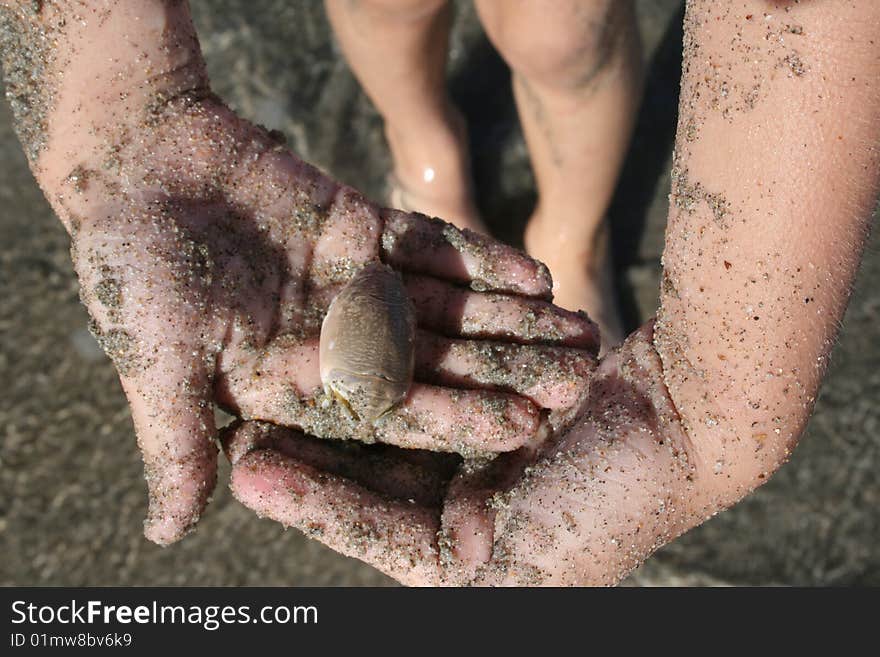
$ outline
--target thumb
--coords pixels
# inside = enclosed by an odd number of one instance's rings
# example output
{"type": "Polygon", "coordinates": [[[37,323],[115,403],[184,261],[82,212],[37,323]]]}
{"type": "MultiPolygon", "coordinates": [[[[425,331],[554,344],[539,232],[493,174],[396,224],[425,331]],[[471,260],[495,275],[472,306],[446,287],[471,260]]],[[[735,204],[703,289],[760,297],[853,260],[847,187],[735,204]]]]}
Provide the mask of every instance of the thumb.
{"type": "MultiPolygon", "coordinates": [[[[216,431],[210,394],[210,382],[203,368],[188,364],[182,354],[165,354],[163,359],[135,378],[120,377],[129,402],[139,446],[143,456],[145,476],[149,491],[149,510],[144,525],[144,534],[149,540],[164,546],[179,540],[194,527],[206,505],[215,486],[217,465],[216,431]]],[[[187,356],[193,360],[192,351],[187,356]]]]}

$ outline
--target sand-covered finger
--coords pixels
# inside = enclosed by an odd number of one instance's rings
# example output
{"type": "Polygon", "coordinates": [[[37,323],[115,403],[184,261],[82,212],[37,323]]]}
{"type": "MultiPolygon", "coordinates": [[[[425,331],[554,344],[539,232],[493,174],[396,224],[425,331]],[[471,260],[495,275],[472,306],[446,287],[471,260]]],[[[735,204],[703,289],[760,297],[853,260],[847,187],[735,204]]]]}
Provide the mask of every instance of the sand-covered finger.
{"type": "Polygon", "coordinates": [[[421,330],[418,335],[416,354],[416,376],[421,380],[452,387],[500,390],[526,397],[542,408],[555,409],[567,408],[577,403],[589,385],[590,375],[595,367],[595,360],[588,352],[563,348],[513,344],[497,342],[451,339],[421,330]]]}
{"type": "Polygon", "coordinates": [[[294,527],[342,554],[362,560],[404,583],[417,585],[435,584],[440,580],[436,541],[439,519],[436,513],[416,504],[391,498],[371,491],[345,478],[325,472],[273,450],[256,450],[239,459],[232,472],[231,489],[238,500],[261,516],[272,518],[287,527],[294,527]]]}
{"type": "Polygon", "coordinates": [[[438,219],[431,219],[422,215],[387,209],[384,213],[385,222],[382,243],[383,258],[391,265],[402,270],[426,274],[449,280],[466,283],[477,291],[499,291],[546,299],[552,297],[552,280],[546,266],[520,251],[485,236],[455,227],[438,219]]]}
{"type": "Polygon", "coordinates": [[[583,313],[568,311],[543,300],[514,295],[469,290],[432,277],[410,274],[405,277],[408,292],[415,308],[420,326],[453,337],[505,340],[527,344],[541,344],[574,347],[598,353],[600,341],[598,326],[583,313]]]}

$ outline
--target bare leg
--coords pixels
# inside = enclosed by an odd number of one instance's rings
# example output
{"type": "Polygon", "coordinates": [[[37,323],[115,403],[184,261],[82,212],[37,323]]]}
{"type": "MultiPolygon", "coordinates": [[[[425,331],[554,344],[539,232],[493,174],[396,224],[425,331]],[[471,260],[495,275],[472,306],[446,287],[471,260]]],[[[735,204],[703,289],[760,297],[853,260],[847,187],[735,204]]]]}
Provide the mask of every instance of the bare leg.
{"type": "Polygon", "coordinates": [[[629,142],[641,88],[641,52],[632,3],[628,0],[566,0],[551,3],[528,0],[504,2],[477,0],[477,7],[487,33],[513,70],[515,95],[538,186],[539,202],[526,230],[525,243],[529,253],[548,264],[556,282],[556,302],[566,308],[586,310],[601,325],[605,347],[621,342],[623,333],[614,294],[607,225],[604,219],[629,142]]]}
{"type": "Polygon", "coordinates": [[[485,232],[473,202],[464,121],[449,100],[445,83],[445,75],[451,11],[445,0],[325,0],[327,12],[338,40],[354,73],[385,121],[385,132],[393,158],[396,193],[391,199],[396,205],[441,217],[461,227],[485,232]]]}

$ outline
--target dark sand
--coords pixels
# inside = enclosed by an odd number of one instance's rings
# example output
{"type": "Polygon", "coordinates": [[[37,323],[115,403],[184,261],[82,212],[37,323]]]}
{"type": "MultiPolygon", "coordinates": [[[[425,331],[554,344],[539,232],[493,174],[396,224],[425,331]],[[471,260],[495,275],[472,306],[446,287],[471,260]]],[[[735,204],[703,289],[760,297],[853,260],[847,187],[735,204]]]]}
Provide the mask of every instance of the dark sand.
{"type": "MultiPolygon", "coordinates": [[[[0,585],[378,585],[392,582],[363,564],[338,556],[302,535],[257,518],[232,499],[224,484],[229,468],[223,463],[217,493],[196,532],[169,548],[161,549],[141,537],[147,495],[126,404],[112,367],[88,332],[68,254],[69,242],[28,171],[5,104],[0,109],[0,361],[2,446],[0,450],[0,585]]],[[[632,584],[880,584],[880,268],[880,236],[871,240],[823,391],[807,434],[789,464],[760,491],[658,553],[626,581],[632,584]]],[[[379,121],[333,47],[320,3],[226,0],[193,5],[215,89],[245,116],[286,133],[295,152],[380,199],[388,162],[379,121]]],[[[677,96],[680,50],[680,6],[676,0],[639,0],[649,58],[649,82],[640,125],[612,213],[624,297],[631,328],[652,313],[656,305],[677,96]]],[[[517,126],[506,70],[483,37],[468,2],[461,5],[453,39],[451,85],[469,120],[481,207],[496,233],[515,242],[534,197],[525,149],[517,126]]]]}

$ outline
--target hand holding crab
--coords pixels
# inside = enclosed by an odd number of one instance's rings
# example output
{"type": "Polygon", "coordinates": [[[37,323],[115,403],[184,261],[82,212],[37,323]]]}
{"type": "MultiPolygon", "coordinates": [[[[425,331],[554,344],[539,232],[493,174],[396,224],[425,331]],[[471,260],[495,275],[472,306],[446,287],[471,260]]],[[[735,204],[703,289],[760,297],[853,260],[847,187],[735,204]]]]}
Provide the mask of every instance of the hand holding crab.
{"type": "MultiPolygon", "coordinates": [[[[110,172],[83,160],[67,179],[63,209],[71,219],[74,258],[96,337],[114,360],[130,402],[152,496],[147,535],[161,544],[175,540],[193,525],[210,494],[215,474],[213,403],[217,402],[240,417],[298,427],[318,436],[477,453],[514,450],[537,433],[542,408],[561,408],[577,398],[583,374],[591,369],[598,338],[593,324],[584,316],[557,309],[546,301],[551,285],[545,269],[519,252],[422,216],[379,209],[352,190],[337,184],[290,155],[265,131],[242,120],[209,98],[170,107],[135,141],[112,145],[120,171],[110,172]],[[388,295],[368,296],[347,321],[348,336],[360,341],[360,357],[372,352],[381,368],[375,371],[355,372],[358,354],[346,353],[327,387],[337,393],[331,402],[324,398],[319,363],[319,331],[330,302],[353,276],[356,282],[376,271],[393,281],[394,306],[403,313],[396,337],[382,331],[388,295]],[[352,395],[352,376],[365,374],[381,384],[376,408],[360,417],[348,408],[364,409],[352,395]],[[394,362],[396,339],[405,340],[408,362],[394,362]],[[415,384],[408,383],[414,365],[415,384]]],[[[352,296],[343,291],[336,305],[351,310],[352,296]]]]}

